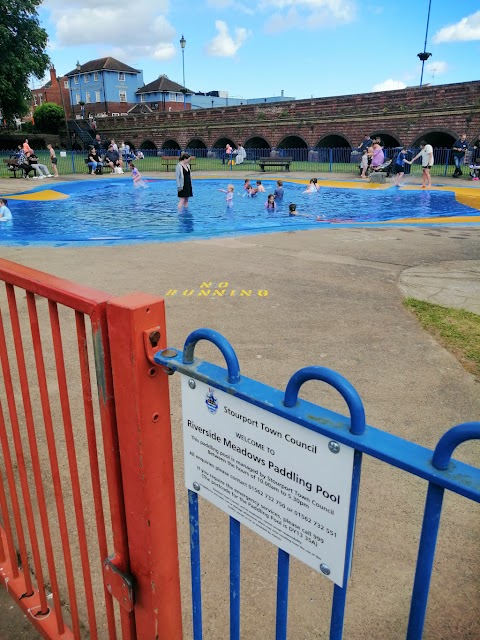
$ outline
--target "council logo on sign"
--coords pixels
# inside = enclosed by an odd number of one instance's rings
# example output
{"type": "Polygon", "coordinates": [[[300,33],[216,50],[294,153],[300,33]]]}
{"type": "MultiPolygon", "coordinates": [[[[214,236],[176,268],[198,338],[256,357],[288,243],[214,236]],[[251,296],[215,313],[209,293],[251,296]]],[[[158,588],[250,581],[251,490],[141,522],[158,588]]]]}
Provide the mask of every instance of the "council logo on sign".
{"type": "Polygon", "coordinates": [[[217,412],[218,408],[218,402],[216,397],[215,397],[213,389],[209,388],[207,393],[206,396],[205,402],[208,410],[211,414],[215,414],[217,412]]]}

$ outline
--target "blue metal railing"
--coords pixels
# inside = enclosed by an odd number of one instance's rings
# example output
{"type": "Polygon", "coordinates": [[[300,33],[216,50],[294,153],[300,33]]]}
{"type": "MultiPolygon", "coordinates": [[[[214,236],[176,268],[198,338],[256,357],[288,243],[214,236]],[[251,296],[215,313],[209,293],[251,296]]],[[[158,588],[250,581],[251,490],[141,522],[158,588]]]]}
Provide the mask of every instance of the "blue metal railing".
{"type": "MultiPolygon", "coordinates": [[[[206,171],[217,170],[242,171],[260,169],[256,162],[259,158],[270,157],[287,157],[292,158],[291,170],[312,174],[324,172],[335,173],[357,173],[361,155],[357,150],[348,148],[294,148],[280,149],[258,148],[246,148],[246,158],[242,164],[228,164],[231,159],[235,160],[235,154],[227,158],[224,148],[189,148],[185,149],[197,160],[193,168],[206,171]]],[[[166,165],[160,159],[164,156],[180,156],[181,150],[162,148],[145,149],[139,148],[145,158],[139,161],[139,169],[145,171],[166,171],[166,165]]],[[[61,156],[57,150],[58,168],[60,175],[85,172],[84,160],[88,151],[82,150],[65,151],[66,156],[61,156]]],[[[434,164],[432,175],[445,177],[453,174],[454,167],[451,149],[434,148],[434,164]]],[[[6,177],[11,174],[3,160],[9,158],[15,150],[2,150],[0,154],[0,177],[6,177]]],[[[40,162],[49,166],[49,158],[48,151],[41,150],[37,152],[40,162]]],[[[421,174],[420,159],[411,168],[407,167],[407,173],[421,174]]],[[[385,159],[393,159],[398,150],[398,148],[384,149],[385,159]]],[[[418,149],[411,149],[407,158],[411,159],[418,149]]],[[[464,175],[468,175],[468,165],[464,165],[464,175]]],[[[88,132],[81,130],[84,137],[88,136],[88,132]]]]}
{"type": "MultiPolygon", "coordinates": [[[[177,371],[325,436],[354,449],[354,456],[343,586],[334,585],[330,623],[330,640],[342,640],[348,579],[350,573],[362,459],[364,453],[428,481],[429,485],[419,548],[407,635],[407,640],[421,640],[423,629],[442,506],[443,492],[447,489],[480,503],[480,470],[450,458],[454,450],[460,443],[473,439],[480,439],[480,422],[463,424],[452,428],[440,439],[434,452],[424,447],[366,425],[363,404],[354,387],[338,373],[322,367],[307,367],[295,373],[288,382],[285,393],[242,376],[234,349],[222,335],[210,329],[199,329],[188,336],[182,352],[172,349],[155,354],[155,362],[169,373],[177,371]],[[321,407],[297,398],[301,385],[308,380],[318,380],[333,386],[343,396],[350,411],[350,419],[321,407]],[[195,346],[201,340],[210,341],[218,347],[226,360],[227,370],[194,357],[195,346]]],[[[192,594],[193,604],[193,639],[199,640],[203,638],[200,557],[200,531],[197,493],[188,491],[190,517],[192,594]]],[[[240,523],[230,516],[230,640],[240,640],[240,523]]],[[[276,640],[285,640],[287,636],[289,570],[289,554],[279,548],[278,557],[276,620],[276,640]]]]}

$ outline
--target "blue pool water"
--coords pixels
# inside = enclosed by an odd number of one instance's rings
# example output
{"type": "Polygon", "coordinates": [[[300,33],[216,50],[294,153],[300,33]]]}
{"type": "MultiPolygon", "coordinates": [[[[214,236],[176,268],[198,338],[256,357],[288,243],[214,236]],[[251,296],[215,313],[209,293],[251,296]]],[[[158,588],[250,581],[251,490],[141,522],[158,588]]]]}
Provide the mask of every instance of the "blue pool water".
{"type": "Polygon", "coordinates": [[[175,241],[222,236],[304,229],[366,221],[371,222],[413,217],[478,215],[478,211],[458,203],[452,192],[383,190],[354,190],[323,187],[317,194],[304,194],[305,185],[284,182],[285,198],[275,211],[267,211],[264,206],[269,191],[274,191],[275,181],[263,181],[267,193],[260,193],[254,198],[243,197],[243,180],[230,181],[235,185],[234,204],[232,208],[225,207],[225,194],[217,190],[227,186],[227,180],[194,180],[194,196],[187,211],[178,214],[175,182],[168,180],[150,180],[146,189],[134,189],[131,178],[121,179],[98,178],[94,180],[49,185],[36,190],[53,189],[69,196],[66,200],[42,201],[9,200],[14,222],[0,223],[0,244],[21,245],[116,244],[128,242],[175,241]],[[288,217],[288,204],[296,203],[298,212],[312,217],[288,217]]]}

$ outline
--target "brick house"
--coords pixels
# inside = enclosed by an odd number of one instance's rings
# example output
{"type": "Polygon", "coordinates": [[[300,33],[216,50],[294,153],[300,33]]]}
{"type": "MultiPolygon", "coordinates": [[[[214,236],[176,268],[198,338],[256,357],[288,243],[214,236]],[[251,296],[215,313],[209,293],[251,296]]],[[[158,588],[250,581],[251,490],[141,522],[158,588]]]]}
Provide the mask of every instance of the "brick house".
{"type": "Polygon", "coordinates": [[[30,107],[30,117],[32,117],[34,112],[37,107],[46,102],[54,103],[64,108],[68,116],[70,109],[70,101],[69,82],[66,76],[61,77],[57,79],[56,70],[52,65],[50,68],[50,80],[44,85],[37,89],[32,89],[32,99],[30,107]]]}
{"type": "Polygon", "coordinates": [[[127,65],[111,57],[107,57],[90,61],[82,65],[78,63],[75,69],[65,75],[68,80],[72,115],[77,118],[102,115],[125,114],[135,105],[137,101],[135,93],[137,89],[143,85],[143,72],[127,65]]]}

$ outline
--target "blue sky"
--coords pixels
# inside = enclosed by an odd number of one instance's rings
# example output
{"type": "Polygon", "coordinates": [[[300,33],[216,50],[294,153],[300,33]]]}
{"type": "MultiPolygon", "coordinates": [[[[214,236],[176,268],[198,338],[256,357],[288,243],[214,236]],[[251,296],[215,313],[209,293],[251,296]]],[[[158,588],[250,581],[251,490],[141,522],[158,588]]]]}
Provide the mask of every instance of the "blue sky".
{"type": "MultiPolygon", "coordinates": [[[[179,40],[182,34],[186,37],[185,62],[186,87],[196,91],[227,90],[231,96],[248,98],[278,95],[284,89],[285,95],[302,98],[358,93],[419,84],[420,64],[415,55],[423,49],[429,0],[235,0],[62,0],[44,0],[39,12],[42,25],[49,33],[49,53],[59,75],[74,69],[77,59],[82,62],[109,55],[144,71],[144,81],[148,83],[163,73],[182,84],[182,60],[179,40]]],[[[450,0],[433,0],[427,50],[433,54],[426,66],[424,81],[438,84],[479,80],[480,58],[480,3],[476,0],[457,2],[450,0]]]]}

